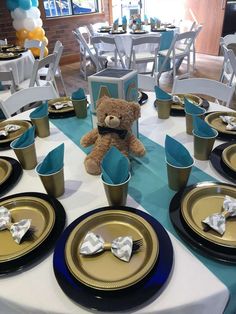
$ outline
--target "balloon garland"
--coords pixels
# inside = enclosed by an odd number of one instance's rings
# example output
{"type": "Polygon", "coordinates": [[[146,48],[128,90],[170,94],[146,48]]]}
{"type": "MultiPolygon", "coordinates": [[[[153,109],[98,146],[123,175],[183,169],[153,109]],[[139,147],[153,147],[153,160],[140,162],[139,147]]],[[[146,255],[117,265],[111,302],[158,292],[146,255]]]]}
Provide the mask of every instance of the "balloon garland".
{"type": "MultiPolygon", "coordinates": [[[[24,46],[24,42],[26,39],[33,40],[37,40],[44,41],[47,47],[48,43],[48,40],[42,27],[43,23],[40,17],[40,11],[38,8],[38,0],[7,0],[6,3],[7,7],[11,12],[11,16],[13,20],[13,26],[16,31],[16,35],[17,39],[16,44],[20,46],[24,46]]],[[[41,51],[37,48],[30,48],[34,56],[39,56],[41,51]]],[[[48,49],[49,48],[45,47],[44,55],[47,56],[48,54],[48,49]]]]}

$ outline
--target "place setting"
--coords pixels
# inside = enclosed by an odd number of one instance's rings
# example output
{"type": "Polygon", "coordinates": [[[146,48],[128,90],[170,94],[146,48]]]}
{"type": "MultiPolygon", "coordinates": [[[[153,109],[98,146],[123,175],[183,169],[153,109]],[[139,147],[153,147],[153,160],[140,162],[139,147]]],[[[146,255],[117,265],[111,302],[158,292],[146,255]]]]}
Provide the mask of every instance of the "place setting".
{"type": "Polygon", "coordinates": [[[13,47],[8,48],[7,47],[6,52],[11,53],[19,53],[26,52],[28,49],[22,46],[15,46],[13,47]]]}

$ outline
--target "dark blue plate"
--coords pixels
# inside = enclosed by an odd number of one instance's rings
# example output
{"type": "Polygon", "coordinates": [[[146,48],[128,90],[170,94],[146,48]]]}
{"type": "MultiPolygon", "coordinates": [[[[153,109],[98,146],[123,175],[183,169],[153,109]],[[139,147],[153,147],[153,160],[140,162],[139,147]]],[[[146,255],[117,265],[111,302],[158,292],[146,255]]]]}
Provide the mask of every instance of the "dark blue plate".
{"type": "Polygon", "coordinates": [[[171,272],[173,263],[173,249],[171,241],[167,233],[163,227],[158,221],[148,214],[142,211],[133,208],[120,206],[121,207],[105,207],[94,210],[79,217],[68,226],[58,241],[54,252],[53,263],[54,272],[57,280],[60,286],[67,296],[82,306],[91,309],[102,311],[119,311],[126,310],[143,305],[157,297],[163,290],[171,272]],[[86,286],[74,278],[68,269],[65,260],[64,251],[67,240],[70,234],[79,223],[88,217],[96,213],[106,210],[110,210],[113,209],[122,210],[134,213],[142,217],[148,221],[155,231],[159,241],[159,256],[151,272],[142,280],[134,285],[124,289],[113,291],[107,291],[94,289],[86,286]]]}
{"type": "Polygon", "coordinates": [[[10,163],[12,167],[12,171],[8,179],[0,185],[0,196],[4,195],[5,194],[15,186],[21,177],[23,172],[22,168],[20,164],[16,159],[9,157],[5,156],[1,156],[0,158],[5,160],[9,162],[10,163]]]}

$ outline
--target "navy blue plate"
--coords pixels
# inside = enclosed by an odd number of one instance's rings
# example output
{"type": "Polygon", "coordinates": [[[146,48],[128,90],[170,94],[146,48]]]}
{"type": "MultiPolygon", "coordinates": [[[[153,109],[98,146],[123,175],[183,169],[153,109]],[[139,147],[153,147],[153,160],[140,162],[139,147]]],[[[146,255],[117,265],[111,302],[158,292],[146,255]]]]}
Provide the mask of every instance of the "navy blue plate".
{"type": "Polygon", "coordinates": [[[1,184],[0,185],[0,196],[4,195],[5,194],[11,189],[15,186],[21,177],[23,172],[22,168],[19,162],[15,159],[10,157],[2,156],[0,158],[5,160],[9,162],[10,163],[12,167],[12,171],[9,177],[6,181],[1,184]]]}
{"type": "Polygon", "coordinates": [[[58,241],[54,252],[53,263],[54,272],[57,280],[61,288],[69,298],[84,307],[101,311],[119,311],[126,310],[146,304],[151,299],[156,298],[163,290],[171,272],[173,263],[173,249],[171,241],[167,233],[163,227],[158,221],[148,214],[137,209],[122,206],[118,207],[105,207],[94,210],[87,213],[78,218],[67,227],[58,241]],[[144,279],[130,287],[124,289],[113,291],[107,291],[94,289],[87,286],[75,279],[68,269],[65,260],[64,251],[67,240],[70,234],[79,223],[88,217],[96,213],[106,210],[110,210],[112,209],[122,210],[134,213],[142,217],[148,221],[155,231],[159,241],[159,256],[153,268],[150,272],[144,279]]]}

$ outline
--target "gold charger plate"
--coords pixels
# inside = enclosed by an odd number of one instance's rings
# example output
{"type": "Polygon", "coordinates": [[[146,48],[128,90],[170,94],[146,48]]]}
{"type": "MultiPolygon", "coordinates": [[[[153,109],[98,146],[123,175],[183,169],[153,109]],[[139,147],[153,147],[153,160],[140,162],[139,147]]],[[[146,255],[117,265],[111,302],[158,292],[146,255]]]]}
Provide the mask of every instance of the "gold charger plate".
{"type": "Polygon", "coordinates": [[[13,59],[20,57],[21,55],[20,53],[4,52],[0,52],[0,59],[4,60],[13,59]]]}
{"type": "Polygon", "coordinates": [[[4,183],[9,177],[13,169],[11,163],[6,160],[0,158],[0,185],[4,183]]]}
{"type": "Polygon", "coordinates": [[[64,113],[74,111],[74,107],[65,107],[61,109],[54,109],[52,106],[54,103],[59,102],[71,101],[71,98],[69,97],[62,97],[58,98],[51,100],[48,101],[48,112],[51,113],[64,113]]]}
{"type": "Polygon", "coordinates": [[[12,124],[20,126],[21,128],[13,132],[10,132],[7,137],[6,139],[0,140],[0,144],[10,142],[14,140],[23,134],[26,130],[32,126],[30,122],[23,120],[6,120],[0,123],[0,130],[4,130],[4,127],[9,124],[12,124]]]}
{"type": "Polygon", "coordinates": [[[65,248],[65,258],[67,266],[74,277],[84,284],[95,289],[104,290],[117,290],[128,287],[136,283],[146,276],[153,267],[157,259],[159,252],[159,243],[155,232],[149,223],[141,217],[133,213],[125,212],[121,210],[111,210],[97,213],[87,218],[77,225],[68,238],[65,248]],[[143,244],[139,251],[133,254],[129,263],[117,259],[110,251],[105,251],[99,254],[91,256],[84,256],[79,253],[79,248],[81,243],[88,231],[101,235],[106,242],[110,242],[117,237],[127,235],[132,236],[133,240],[143,239],[143,244]]]}
{"type": "Polygon", "coordinates": [[[222,153],[222,159],[223,161],[231,170],[236,171],[236,144],[233,144],[224,149],[222,153]]]}
{"type": "Polygon", "coordinates": [[[226,130],[226,126],[227,124],[223,122],[220,116],[231,116],[235,117],[235,123],[236,121],[236,112],[229,112],[224,111],[220,112],[216,112],[209,114],[205,117],[205,121],[212,127],[218,131],[222,133],[229,134],[236,134],[236,130],[232,131],[233,130],[226,130]]]}
{"type": "Polygon", "coordinates": [[[10,199],[0,202],[0,206],[4,206],[11,212],[12,222],[16,222],[22,219],[32,219],[31,225],[32,229],[32,233],[27,238],[26,234],[21,243],[17,244],[13,239],[9,231],[7,230],[0,231],[0,263],[7,262],[13,260],[22,256],[26,254],[36,248],[48,235],[52,229],[55,222],[55,213],[53,207],[49,203],[42,199],[35,197],[29,197],[25,196],[23,197],[14,197],[10,199]]]}
{"type": "MultiPolygon", "coordinates": [[[[182,102],[184,102],[184,98],[187,98],[189,101],[198,106],[202,106],[201,105],[203,101],[201,98],[195,95],[189,94],[174,94],[177,96],[181,99],[182,102]]],[[[173,102],[171,108],[173,109],[180,110],[184,110],[184,104],[180,104],[176,103],[173,102]]]]}
{"type": "Polygon", "coordinates": [[[203,238],[218,245],[226,247],[236,248],[236,218],[228,218],[226,221],[226,230],[223,236],[211,229],[208,231],[203,231],[204,226],[202,222],[205,218],[212,214],[222,212],[222,208],[225,195],[228,195],[236,199],[236,187],[233,187],[226,184],[213,184],[209,183],[209,185],[199,186],[194,188],[188,192],[184,195],[181,201],[181,213],[185,221],[190,228],[196,233],[203,238]]]}
{"type": "Polygon", "coordinates": [[[26,50],[26,48],[20,46],[16,46],[14,47],[13,47],[6,49],[6,52],[19,53],[27,51],[26,50]]]}

